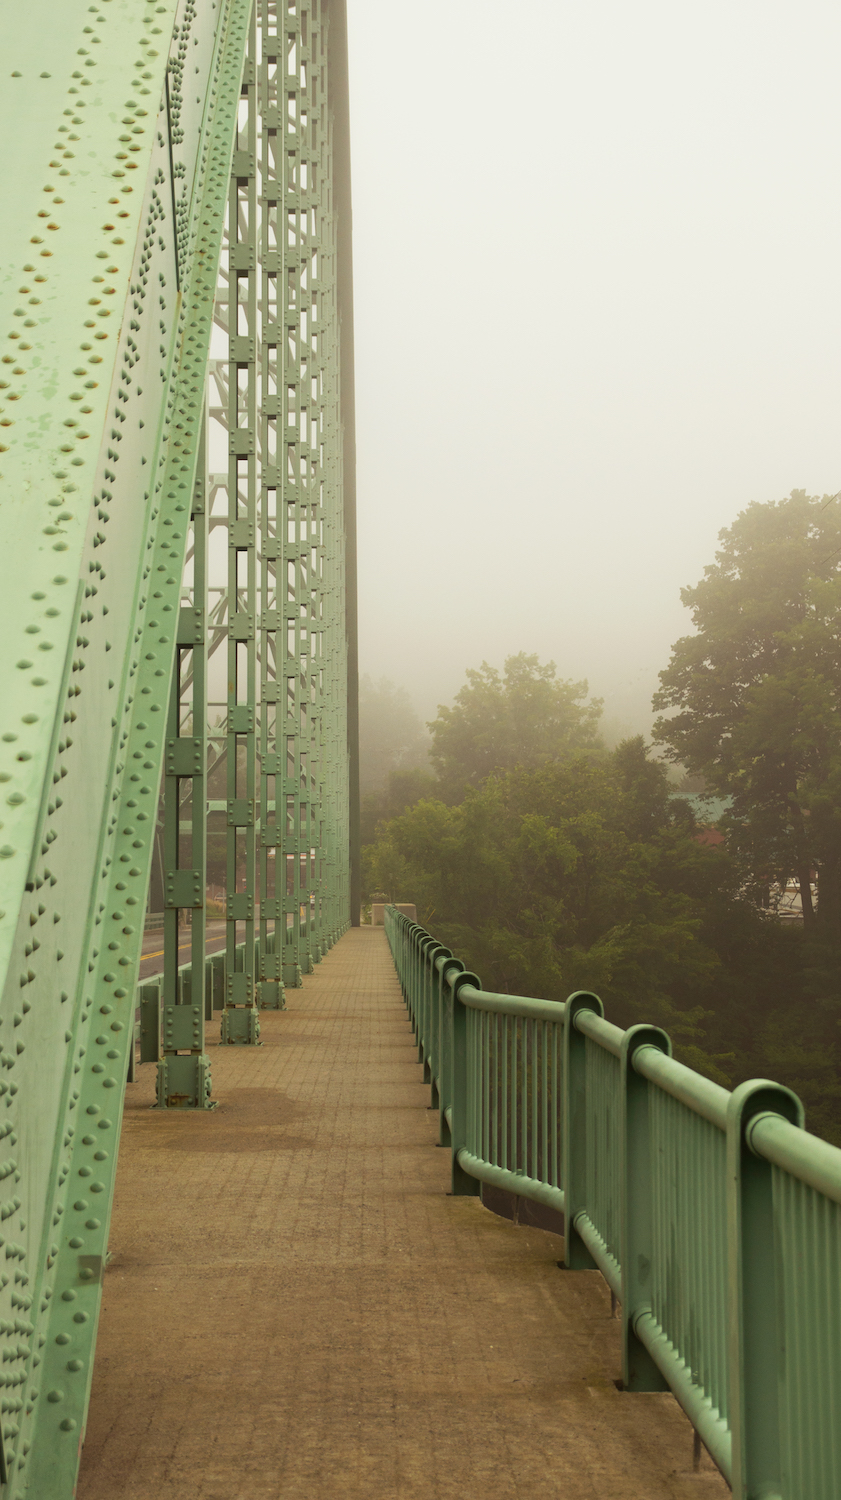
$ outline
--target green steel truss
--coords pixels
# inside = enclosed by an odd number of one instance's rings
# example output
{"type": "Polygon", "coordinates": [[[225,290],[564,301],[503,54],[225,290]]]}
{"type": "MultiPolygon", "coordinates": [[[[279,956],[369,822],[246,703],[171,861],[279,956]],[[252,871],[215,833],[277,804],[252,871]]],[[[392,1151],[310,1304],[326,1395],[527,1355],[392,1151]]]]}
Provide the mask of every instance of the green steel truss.
{"type": "Polygon", "coordinates": [[[256,1042],[258,1006],[282,1006],[285,993],[349,924],[355,880],[349,869],[348,825],[353,824],[355,640],[349,185],[343,0],[252,6],[252,0],[33,0],[5,14],[1,122],[9,143],[0,174],[0,511],[9,570],[0,603],[3,650],[0,737],[0,1294],[0,1494],[58,1500],[72,1496],[86,1415],[125,1083],[134,1070],[135,989],[159,792],[164,787],[165,959],[154,1040],[160,1106],[204,1108],[210,1101],[204,954],[207,775],[227,756],[228,871],[228,940],[222,1039],[256,1042]],[[192,968],[178,965],[179,913],[189,910],[192,968]]]}

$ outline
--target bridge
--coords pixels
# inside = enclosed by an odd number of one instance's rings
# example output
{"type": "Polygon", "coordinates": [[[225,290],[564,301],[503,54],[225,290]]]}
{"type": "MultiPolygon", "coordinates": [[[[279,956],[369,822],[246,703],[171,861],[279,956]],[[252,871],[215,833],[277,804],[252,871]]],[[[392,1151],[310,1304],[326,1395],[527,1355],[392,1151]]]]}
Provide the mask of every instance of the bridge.
{"type": "Polygon", "coordinates": [[[649,1025],[619,1032],[589,993],[559,1003],[493,994],[430,934],[389,908],[386,930],[359,927],[352,261],[346,15],[340,0],[33,0],[4,16],[2,219],[0,223],[0,473],[4,545],[0,856],[0,1182],[0,1495],[11,1497],[426,1495],[737,1496],[739,1500],[836,1500],[841,1488],[841,1152],[808,1134],[796,1095],[764,1080],[727,1092],[673,1061],[667,1034],[649,1025]],[[208,872],[224,863],[224,901],[208,905],[208,872]]]}

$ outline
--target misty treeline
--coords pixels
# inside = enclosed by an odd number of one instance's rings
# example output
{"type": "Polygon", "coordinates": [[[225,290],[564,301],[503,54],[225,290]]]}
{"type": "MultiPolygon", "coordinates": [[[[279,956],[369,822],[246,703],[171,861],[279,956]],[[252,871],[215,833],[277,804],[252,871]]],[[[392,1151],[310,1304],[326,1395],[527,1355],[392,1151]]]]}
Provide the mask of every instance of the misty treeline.
{"type": "Polygon", "coordinates": [[[407,695],[386,682],[362,686],[364,892],[417,903],[419,918],[493,989],[561,1000],[578,987],[600,993],[610,1019],[623,1027],[644,1019],[667,1027],[680,1059],[727,1086],[756,1075],[790,1084],[805,1101],[809,1128],[841,1144],[841,498],[795,493],[780,503],[750,505],[720,537],[720,548],[700,583],[681,592],[695,631],[677,642],[655,698],[654,748],[638,736],[608,750],[599,735],[600,702],[588,698],[587,683],[558,680],[555,665],[521,653],[507,659],[502,674],[483,663],[424,732],[407,695]],[[679,779],[729,806],[716,825],[724,841],[711,841],[703,801],[674,795],[679,779]],[[803,895],[803,923],[785,923],[774,914],[774,894],[794,881],[803,895]]]}

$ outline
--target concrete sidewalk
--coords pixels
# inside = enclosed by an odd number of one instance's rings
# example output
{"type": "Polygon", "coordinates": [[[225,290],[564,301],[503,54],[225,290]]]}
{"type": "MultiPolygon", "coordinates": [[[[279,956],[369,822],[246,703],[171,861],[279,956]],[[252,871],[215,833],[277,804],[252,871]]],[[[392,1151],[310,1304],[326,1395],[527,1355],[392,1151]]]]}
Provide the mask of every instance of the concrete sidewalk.
{"type": "Polygon", "coordinates": [[[153,1112],[154,1066],[146,1066],[128,1091],[93,1391],[78,1491],[79,1500],[505,1500],[721,1500],[730,1492],[704,1454],[701,1473],[692,1474],[692,1430],[670,1395],[622,1396],[614,1386],[619,1370],[618,1324],[610,1319],[610,1296],[599,1274],[559,1271],[560,1239],[496,1218],[475,1199],[448,1198],[449,1154],[435,1147],[436,1131],[383,929],[348,932],[281,1012],[262,1014],[262,1049],[211,1048],[216,1111],[201,1116],[153,1112]]]}

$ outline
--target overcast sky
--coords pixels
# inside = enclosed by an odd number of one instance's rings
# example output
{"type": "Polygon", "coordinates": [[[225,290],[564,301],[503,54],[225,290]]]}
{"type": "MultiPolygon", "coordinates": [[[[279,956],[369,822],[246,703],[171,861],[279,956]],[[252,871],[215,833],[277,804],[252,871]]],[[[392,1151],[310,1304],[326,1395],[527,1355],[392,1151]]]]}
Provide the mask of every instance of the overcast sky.
{"type": "Polygon", "coordinates": [[[841,133],[838,96],[841,14],[837,0],[634,0],[532,0],[514,5],[496,0],[348,0],[353,159],[361,670],[406,685],[425,717],[459,688],[466,667],[524,650],[556,659],[562,676],[587,677],[609,712],[639,724],[672,642],[690,626],[678,594],[713,558],[717,534],[748,502],[784,498],[794,487],[827,494],[841,488],[839,337],[841,133]]]}

